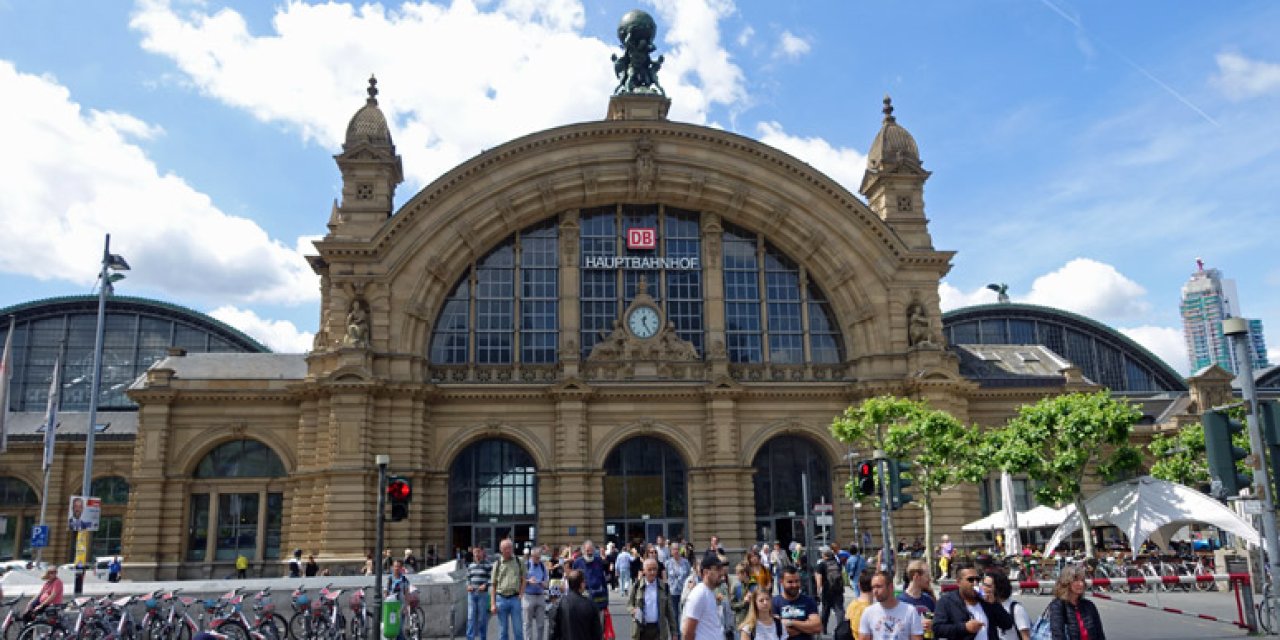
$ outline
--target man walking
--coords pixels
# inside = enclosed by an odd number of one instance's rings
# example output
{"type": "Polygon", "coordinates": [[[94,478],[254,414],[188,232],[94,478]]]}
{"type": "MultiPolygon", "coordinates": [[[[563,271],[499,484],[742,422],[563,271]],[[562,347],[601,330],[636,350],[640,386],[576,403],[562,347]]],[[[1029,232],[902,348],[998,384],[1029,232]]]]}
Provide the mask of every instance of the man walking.
{"type": "Polygon", "coordinates": [[[822,556],[816,567],[815,578],[821,605],[820,616],[822,632],[826,634],[831,613],[835,613],[836,627],[844,618],[844,575],[841,564],[831,549],[827,548],[822,551],[822,556]]]}
{"type": "Polygon", "coordinates": [[[685,582],[689,575],[691,568],[688,560],[684,558],[678,543],[671,543],[669,559],[665,563],[668,590],[671,596],[672,608],[677,618],[681,618],[681,611],[680,602],[685,582]]]}
{"type": "Polygon", "coordinates": [[[956,591],[946,593],[938,600],[933,627],[937,638],[953,640],[973,640],[977,638],[998,638],[999,634],[992,629],[1008,630],[1013,626],[1013,618],[994,598],[994,594],[978,594],[980,575],[971,563],[958,563],[953,567],[958,579],[956,591]]]}
{"type": "Polygon", "coordinates": [[[898,601],[895,596],[891,577],[887,572],[878,570],[871,577],[871,591],[876,602],[864,611],[860,620],[858,633],[860,640],[920,640],[924,637],[921,618],[915,607],[898,601]]]}
{"type": "Polygon", "coordinates": [[[653,558],[643,560],[641,573],[629,598],[628,605],[633,622],[631,640],[667,640],[677,633],[676,620],[666,584],[659,579],[659,569],[657,561],[653,558]]]}
{"type": "Polygon", "coordinates": [[[619,588],[625,597],[629,592],[631,581],[631,567],[633,559],[630,553],[630,549],[629,545],[624,545],[618,555],[615,562],[615,566],[619,582],[619,588]]]}
{"type": "Polygon", "coordinates": [[[554,609],[554,614],[550,621],[549,640],[601,640],[603,636],[603,628],[601,618],[594,604],[583,595],[585,579],[581,571],[572,568],[566,573],[567,592],[554,609]]]}
{"type": "Polygon", "coordinates": [[[774,596],[772,606],[774,613],[780,617],[786,637],[781,640],[814,640],[814,636],[822,631],[817,602],[812,598],[802,593],[799,571],[794,565],[782,568],[780,579],[782,594],[774,596]]]}
{"type": "Polygon", "coordinates": [[[604,559],[600,557],[592,540],[585,540],[582,546],[582,556],[573,562],[572,568],[583,573],[586,588],[587,596],[601,613],[608,605],[608,589],[604,559]]]}
{"type": "Polygon", "coordinates": [[[523,640],[521,606],[521,601],[525,588],[526,575],[524,566],[514,554],[514,548],[512,540],[508,538],[501,541],[499,548],[500,556],[493,566],[490,612],[498,614],[499,630],[499,640],[508,640],[509,627],[514,634],[514,640],[523,640]]]}
{"type": "Polygon", "coordinates": [[[546,622],[546,592],[549,585],[549,570],[542,560],[542,545],[535,545],[529,551],[525,564],[524,592],[522,597],[523,613],[523,634],[525,640],[545,640],[546,622]]]}
{"type": "Polygon", "coordinates": [[[906,571],[907,585],[900,597],[900,601],[916,607],[917,611],[923,617],[923,628],[927,634],[932,628],[932,620],[936,607],[936,601],[933,594],[928,565],[923,559],[916,559],[907,564],[906,571]]]}
{"type": "Polygon", "coordinates": [[[724,640],[723,612],[715,590],[723,580],[723,565],[715,554],[709,552],[700,564],[701,580],[692,588],[681,619],[681,640],[724,640]]]}
{"type": "Polygon", "coordinates": [[[867,567],[866,560],[862,555],[859,548],[856,544],[851,544],[849,550],[850,555],[845,564],[845,572],[853,588],[854,596],[858,598],[861,594],[860,584],[858,578],[867,567]]]}
{"type": "Polygon", "coordinates": [[[471,563],[467,565],[467,577],[468,607],[466,633],[467,640],[487,640],[487,634],[490,609],[490,598],[489,594],[492,575],[492,566],[485,558],[485,549],[477,545],[473,550],[471,563]]]}

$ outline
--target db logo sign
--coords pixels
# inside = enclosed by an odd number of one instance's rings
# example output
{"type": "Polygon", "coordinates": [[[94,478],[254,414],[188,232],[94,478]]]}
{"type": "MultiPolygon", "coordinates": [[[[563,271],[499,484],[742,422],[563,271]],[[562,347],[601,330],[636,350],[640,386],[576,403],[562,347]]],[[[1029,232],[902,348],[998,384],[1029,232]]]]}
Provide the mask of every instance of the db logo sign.
{"type": "Polygon", "coordinates": [[[627,241],[626,245],[628,249],[656,249],[656,229],[652,228],[631,228],[627,230],[627,241]]]}

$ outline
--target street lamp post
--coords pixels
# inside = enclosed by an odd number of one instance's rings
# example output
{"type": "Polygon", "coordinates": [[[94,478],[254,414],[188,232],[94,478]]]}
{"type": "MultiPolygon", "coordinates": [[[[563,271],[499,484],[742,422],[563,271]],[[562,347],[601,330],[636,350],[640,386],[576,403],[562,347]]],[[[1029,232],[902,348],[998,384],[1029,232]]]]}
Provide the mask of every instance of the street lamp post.
{"type": "Polygon", "coordinates": [[[381,636],[382,609],[384,597],[382,584],[383,572],[383,560],[385,509],[387,486],[387,471],[390,461],[390,455],[379,454],[375,456],[375,462],[378,468],[378,484],[376,506],[375,558],[374,611],[373,620],[370,626],[370,640],[378,640],[381,636]]]}
{"type": "MultiPolygon", "coordinates": [[[[107,296],[111,293],[112,283],[122,277],[111,274],[112,271],[121,271],[131,269],[122,256],[110,254],[110,234],[106,234],[104,244],[104,249],[98,279],[99,292],[89,405],[83,478],[81,495],[87,497],[91,495],[94,450],[95,444],[98,397],[101,386],[101,376],[105,321],[105,304],[107,296]]],[[[76,550],[77,569],[75,578],[74,593],[79,594],[83,592],[83,586],[86,558],[91,532],[82,529],[77,535],[76,550]]]]}

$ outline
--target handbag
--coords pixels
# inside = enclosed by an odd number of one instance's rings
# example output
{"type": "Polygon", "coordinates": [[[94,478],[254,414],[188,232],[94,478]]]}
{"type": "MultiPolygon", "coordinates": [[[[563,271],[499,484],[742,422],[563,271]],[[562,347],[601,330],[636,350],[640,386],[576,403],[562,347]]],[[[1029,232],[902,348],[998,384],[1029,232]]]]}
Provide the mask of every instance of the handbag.
{"type": "Polygon", "coordinates": [[[615,629],[613,624],[611,615],[606,607],[603,612],[603,640],[615,640],[616,636],[615,629]]]}
{"type": "Polygon", "coordinates": [[[1031,640],[1052,640],[1052,634],[1050,622],[1048,616],[1048,605],[1039,617],[1032,625],[1030,631],[1030,636],[1031,640]]]}

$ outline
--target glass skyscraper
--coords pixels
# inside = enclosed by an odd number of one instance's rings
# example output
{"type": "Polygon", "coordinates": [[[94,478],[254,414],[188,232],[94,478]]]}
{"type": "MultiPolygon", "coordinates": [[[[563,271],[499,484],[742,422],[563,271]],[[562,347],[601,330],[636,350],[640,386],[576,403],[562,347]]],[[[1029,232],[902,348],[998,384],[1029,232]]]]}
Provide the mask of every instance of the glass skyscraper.
{"type": "MultiPolygon", "coordinates": [[[[1224,278],[1218,269],[1205,269],[1202,261],[1197,260],[1198,269],[1182,288],[1180,307],[1191,370],[1194,373],[1214,363],[1235,374],[1238,370],[1231,345],[1222,332],[1222,319],[1241,316],[1237,291],[1234,280],[1224,278]]],[[[1255,370],[1268,366],[1267,355],[1261,320],[1249,320],[1249,354],[1255,370]]]]}

